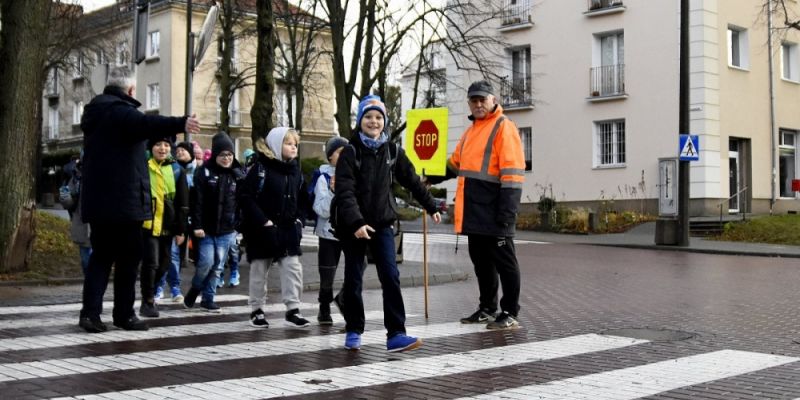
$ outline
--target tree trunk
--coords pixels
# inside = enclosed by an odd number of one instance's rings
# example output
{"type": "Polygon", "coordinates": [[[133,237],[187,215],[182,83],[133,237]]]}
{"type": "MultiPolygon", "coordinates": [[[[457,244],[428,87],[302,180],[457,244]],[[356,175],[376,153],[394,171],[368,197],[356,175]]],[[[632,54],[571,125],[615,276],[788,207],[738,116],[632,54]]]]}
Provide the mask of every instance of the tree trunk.
{"type": "Polygon", "coordinates": [[[51,3],[47,0],[32,0],[26,1],[0,0],[0,12],[2,16],[2,29],[0,33],[0,109],[0,152],[5,158],[4,162],[8,167],[0,170],[0,224],[0,274],[27,269],[34,236],[34,208],[33,190],[37,136],[37,115],[42,102],[43,75],[42,70],[46,54],[46,36],[41,33],[47,31],[47,22],[51,3]]]}
{"type": "MultiPolygon", "coordinates": [[[[335,83],[336,108],[335,117],[340,135],[348,139],[351,135],[350,120],[350,102],[352,99],[348,94],[345,67],[344,52],[345,30],[345,13],[342,7],[340,0],[327,0],[333,52],[332,51],[333,80],[335,83]]],[[[356,41],[361,40],[357,36],[356,41]]],[[[359,56],[354,53],[354,57],[359,56]]]]}
{"type": "Polygon", "coordinates": [[[229,106],[231,102],[232,96],[231,61],[233,56],[234,36],[233,28],[235,20],[234,9],[235,5],[233,1],[225,1],[222,6],[222,11],[219,16],[222,30],[222,38],[220,43],[222,59],[219,69],[219,81],[220,95],[219,99],[220,105],[220,130],[230,134],[230,123],[229,106]]]}
{"type": "Polygon", "coordinates": [[[274,35],[274,12],[271,0],[257,0],[257,27],[258,35],[257,42],[255,99],[251,110],[252,126],[251,138],[253,142],[266,135],[273,126],[272,118],[273,110],[275,54],[274,35]]]}

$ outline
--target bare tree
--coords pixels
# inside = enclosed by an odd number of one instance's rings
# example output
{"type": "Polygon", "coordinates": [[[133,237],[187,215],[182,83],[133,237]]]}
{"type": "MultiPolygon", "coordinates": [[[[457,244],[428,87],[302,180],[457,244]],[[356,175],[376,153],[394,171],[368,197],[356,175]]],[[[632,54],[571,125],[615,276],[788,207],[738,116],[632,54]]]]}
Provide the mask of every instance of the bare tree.
{"type": "Polygon", "coordinates": [[[230,106],[237,91],[251,85],[256,72],[256,66],[245,61],[245,57],[237,57],[235,53],[236,48],[235,44],[248,38],[256,36],[257,32],[250,24],[244,23],[247,16],[245,0],[228,0],[223,2],[218,18],[221,29],[221,34],[218,41],[218,48],[219,60],[217,74],[217,79],[219,86],[220,120],[220,131],[229,132],[231,124],[230,106]]]}
{"type": "Polygon", "coordinates": [[[253,105],[251,109],[252,125],[251,137],[254,143],[274,126],[272,119],[274,109],[273,105],[274,91],[275,48],[275,20],[272,0],[257,0],[256,4],[257,12],[257,43],[255,97],[253,105]]]}
{"type": "Polygon", "coordinates": [[[6,162],[18,168],[3,168],[0,172],[0,187],[4,188],[0,196],[0,271],[5,273],[26,269],[31,252],[34,235],[33,211],[35,206],[33,192],[34,174],[34,162],[40,129],[37,118],[40,109],[44,77],[42,66],[45,62],[47,41],[41,33],[47,31],[51,5],[49,0],[32,0],[24,2],[9,0],[0,0],[0,13],[2,20],[0,37],[0,149],[6,157],[6,162]]]}
{"type": "Polygon", "coordinates": [[[797,6],[787,6],[786,0],[766,0],[763,6],[764,12],[772,12],[774,17],[778,19],[780,25],[775,28],[783,31],[791,29],[800,30],[800,13],[797,8],[797,6]]]}
{"type": "Polygon", "coordinates": [[[324,49],[321,48],[321,32],[328,27],[327,22],[315,17],[322,5],[320,0],[300,0],[295,2],[296,6],[290,5],[288,0],[280,0],[280,6],[276,15],[277,20],[285,27],[285,38],[278,37],[276,41],[278,53],[280,57],[277,67],[277,72],[280,80],[285,83],[285,92],[289,125],[300,131],[303,129],[303,117],[306,99],[306,95],[324,95],[318,91],[320,85],[312,84],[321,80],[321,75],[316,72],[319,61],[324,49]]]}
{"type": "Polygon", "coordinates": [[[347,1],[343,4],[340,0],[326,0],[326,10],[331,29],[333,49],[332,57],[337,106],[335,116],[342,136],[350,136],[350,124],[351,102],[375,90],[380,95],[385,96],[392,65],[403,46],[414,45],[424,50],[434,43],[442,43],[442,48],[455,60],[457,68],[478,71],[484,76],[499,78],[502,70],[499,66],[500,57],[495,57],[505,46],[486,29],[487,24],[495,18],[496,10],[492,2],[481,3],[463,0],[451,0],[440,6],[428,0],[407,3],[406,8],[398,8],[397,3],[384,0],[359,0],[355,22],[351,27],[346,24],[347,1]],[[346,41],[351,35],[354,52],[348,67],[343,57],[346,41]],[[356,81],[360,86],[356,92],[356,81]]]}

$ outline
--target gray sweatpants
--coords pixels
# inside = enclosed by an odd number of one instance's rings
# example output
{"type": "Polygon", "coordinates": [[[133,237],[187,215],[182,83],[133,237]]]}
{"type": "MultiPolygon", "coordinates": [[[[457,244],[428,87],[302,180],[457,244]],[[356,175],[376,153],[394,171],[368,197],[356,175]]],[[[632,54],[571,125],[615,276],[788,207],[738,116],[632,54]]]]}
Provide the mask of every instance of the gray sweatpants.
{"type": "Polygon", "coordinates": [[[250,264],[249,287],[249,304],[254,311],[262,307],[266,304],[267,294],[267,277],[269,268],[273,264],[278,264],[280,268],[281,291],[282,301],[285,305],[287,310],[296,309],[300,307],[300,298],[302,294],[303,278],[303,271],[299,256],[288,256],[284,257],[271,259],[254,259],[250,264]]]}

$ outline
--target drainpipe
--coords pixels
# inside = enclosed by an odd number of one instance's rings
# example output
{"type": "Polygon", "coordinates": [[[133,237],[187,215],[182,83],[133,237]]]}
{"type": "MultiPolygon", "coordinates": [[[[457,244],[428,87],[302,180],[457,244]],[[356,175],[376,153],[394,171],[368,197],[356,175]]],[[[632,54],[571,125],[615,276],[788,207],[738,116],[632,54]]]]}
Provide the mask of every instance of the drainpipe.
{"type": "Polygon", "coordinates": [[[773,48],[772,33],[773,35],[773,1],[769,0],[768,5],[768,45],[769,75],[770,115],[770,140],[771,162],[771,187],[770,210],[770,215],[772,215],[776,199],[776,182],[777,176],[776,153],[776,123],[775,100],[774,77],[773,48]]]}

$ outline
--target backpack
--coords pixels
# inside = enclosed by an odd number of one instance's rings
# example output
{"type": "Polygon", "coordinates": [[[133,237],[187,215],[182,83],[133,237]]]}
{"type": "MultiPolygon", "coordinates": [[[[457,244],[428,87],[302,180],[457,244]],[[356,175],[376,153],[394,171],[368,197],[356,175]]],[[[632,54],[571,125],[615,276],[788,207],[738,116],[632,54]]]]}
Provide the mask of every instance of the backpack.
{"type": "MultiPolygon", "coordinates": [[[[329,221],[331,225],[331,229],[333,234],[338,237],[336,233],[339,217],[337,196],[334,194],[331,203],[330,217],[329,221]]],[[[396,164],[398,151],[397,144],[392,142],[389,142],[388,148],[390,164],[390,175],[394,180],[394,169],[396,164]]],[[[361,166],[361,154],[358,148],[350,144],[346,145],[354,148],[355,156],[355,162],[356,170],[360,170],[361,166]]]]}
{"type": "Polygon", "coordinates": [[[315,189],[317,182],[320,177],[324,177],[326,180],[329,186],[331,181],[331,177],[329,174],[321,172],[321,171],[318,167],[314,172],[307,188],[308,198],[308,206],[306,212],[306,220],[311,220],[312,222],[310,226],[316,226],[317,221],[318,217],[316,213],[313,208],[315,200],[315,189]]]}

